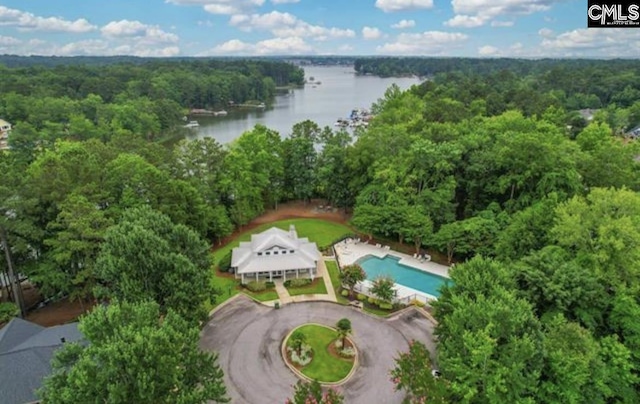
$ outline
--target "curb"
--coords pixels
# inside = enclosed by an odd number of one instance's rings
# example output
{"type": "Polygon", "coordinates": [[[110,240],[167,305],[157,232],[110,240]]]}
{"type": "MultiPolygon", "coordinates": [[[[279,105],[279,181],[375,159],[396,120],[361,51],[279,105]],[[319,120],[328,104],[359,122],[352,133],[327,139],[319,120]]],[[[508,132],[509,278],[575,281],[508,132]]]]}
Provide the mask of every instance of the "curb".
{"type": "MultiPolygon", "coordinates": [[[[281,355],[286,366],[299,378],[309,382],[313,382],[313,380],[305,375],[289,363],[289,362],[286,358],[286,342],[294,331],[306,325],[314,325],[330,329],[335,331],[336,329],[332,327],[317,323],[305,323],[296,327],[289,332],[283,340],[281,346],[281,355]]],[[[359,366],[359,352],[357,347],[351,338],[347,337],[346,339],[350,341],[356,353],[351,371],[342,379],[336,382],[319,382],[321,386],[332,387],[339,387],[349,381],[359,366]]]]}
{"type": "Polygon", "coordinates": [[[239,292],[211,310],[208,315],[209,320],[218,310],[219,310],[224,307],[231,302],[236,299],[242,294],[245,294],[241,292],[239,292]]]}

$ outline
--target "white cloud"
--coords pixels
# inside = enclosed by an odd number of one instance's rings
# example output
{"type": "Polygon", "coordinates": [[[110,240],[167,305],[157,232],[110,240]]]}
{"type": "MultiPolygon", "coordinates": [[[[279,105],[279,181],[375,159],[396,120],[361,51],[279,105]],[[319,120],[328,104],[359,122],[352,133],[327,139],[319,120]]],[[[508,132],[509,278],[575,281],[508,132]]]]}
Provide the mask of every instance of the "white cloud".
{"type": "Polygon", "coordinates": [[[94,25],[90,24],[86,19],[79,19],[72,21],[57,17],[40,17],[28,12],[24,12],[16,9],[12,9],[0,5],[0,26],[14,26],[23,31],[38,31],[55,32],[84,33],[89,32],[98,28],[94,25]]]}
{"type": "Polygon", "coordinates": [[[380,38],[382,36],[382,32],[377,28],[373,27],[369,27],[365,26],[362,30],[362,37],[366,40],[372,40],[380,38]]]}
{"type": "Polygon", "coordinates": [[[305,42],[303,38],[297,37],[290,37],[288,38],[274,38],[261,41],[254,43],[249,43],[236,39],[231,40],[214,47],[211,51],[203,53],[201,56],[226,54],[241,55],[277,55],[300,54],[305,54],[314,53],[312,47],[305,42]]]}
{"type": "Polygon", "coordinates": [[[640,51],[640,31],[632,29],[577,29],[554,36],[547,32],[548,36],[542,40],[540,47],[542,53],[549,56],[584,57],[594,56],[601,57],[636,57],[640,51]]]}
{"type": "Polygon", "coordinates": [[[102,34],[108,37],[126,37],[141,36],[145,34],[147,26],[144,24],[138,21],[120,20],[122,21],[114,21],[110,22],[101,29],[102,34]]]}
{"type": "Polygon", "coordinates": [[[392,12],[409,10],[422,9],[429,9],[433,7],[433,0],[376,0],[375,6],[380,9],[387,13],[392,12]]]}
{"type": "Polygon", "coordinates": [[[492,27],[511,27],[515,24],[514,23],[513,21],[499,21],[495,20],[497,21],[492,21],[491,24],[492,27]]]}
{"type": "Polygon", "coordinates": [[[16,38],[8,36],[4,36],[0,35],[0,46],[11,46],[16,45],[21,43],[22,41],[16,38]]]}
{"type": "Polygon", "coordinates": [[[203,6],[204,10],[213,14],[223,14],[227,15],[244,13],[261,6],[265,3],[265,0],[165,0],[166,3],[189,6],[197,5],[198,6],[203,6]]]}
{"type": "Polygon", "coordinates": [[[209,20],[199,20],[198,22],[197,20],[197,25],[200,26],[212,27],[215,25],[209,20]]]}
{"type": "Polygon", "coordinates": [[[229,20],[229,24],[245,31],[259,30],[268,31],[277,37],[287,38],[296,37],[311,37],[317,40],[325,40],[329,38],[351,38],[355,37],[355,31],[348,29],[344,29],[333,27],[329,28],[310,24],[289,13],[285,13],[273,11],[265,14],[254,14],[250,15],[242,14],[233,15],[229,20]]]}
{"type": "Polygon", "coordinates": [[[413,20],[408,20],[404,19],[396,23],[391,25],[392,28],[397,29],[402,29],[411,28],[415,26],[415,21],[413,20]]]}
{"type": "Polygon", "coordinates": [[[102,35],[108,38],[115,39],[125,39],[130,38],[134,39],[138,42],[142,42],[146,44],[176,44],[180,38],[175,34],[164,31],[159,27],[155,25],[150,25],[144,24],[139,21],[122,20],[120,21],[113,21],[101,28],[102,35]]]}
{"type": "Polygon", "coordinates": [[[483,46],[478,49],[478,54],[481,56],[495,56],[499,54],[499,49],[493,46],[487,45],[483,46]]]}
{"type": "Polygon", "coordinates": [[[486,21],[485,18],[477,16],[459,15],[455,15],[454,17],[444,22],[444,26],[445,25],[452,27],[458,27],[471,28],[478,27],[484,25],[486,21]]]}
{"type": "Polygon", "coordinates": [[[545,38],[549,38],[553,36],[554,33],[553,30],[552,30],[548,28],[543,28],[538,31],[538,33],[539,35],[545,38]]]}
{"type": "MultiPolygon", "coordinates": [[[[473,26],[478,26],[483,25],[487,22],[504,15],[525,15],[548,10],[555,4],[569,0],[452,0],[451,2],[456,16],[447,22],[451,22],[458,18],[458,21],[473,19],[478,22],[482,21],[482,24],[473,26]]],[[[505,26],[499,23],[491,26],[505,26]]],[[[456,25],[447,24],[452,26],[456,25]]]]}
{"type": "Polygon", "coordinates": [[[354,50],[353,46],[346,44],[339,46],[338,51],[341,52],[346,53],[351,52],[354,50]]]}
{"type": "Polygon", "coordinates": [[[385,44],[376,48],[377,52],[384,54],[401,55],[439,55],[446,54],[451,50],[459,46],[469,38],[466,34],[451,32],[431,31],[413,34],[405,33],[398,35],[395,42],[385,44]]]}
{"type": "Polygon", "coordinates": [[[283,4],[297,3],[301,0],[271,0],[271,1],[274,5],[283,4]]]}

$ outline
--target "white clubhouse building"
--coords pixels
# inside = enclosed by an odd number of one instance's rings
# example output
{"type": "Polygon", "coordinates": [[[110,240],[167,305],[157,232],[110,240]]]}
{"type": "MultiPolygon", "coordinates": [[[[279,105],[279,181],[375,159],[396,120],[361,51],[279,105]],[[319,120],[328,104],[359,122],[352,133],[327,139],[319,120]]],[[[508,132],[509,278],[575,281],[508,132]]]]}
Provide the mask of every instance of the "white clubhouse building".
{"type": "Polygon", "coordinates": [[[250,242],[242,242],[232,252],[231,271],[235,273],[236,278],[240,278],[243,284],[253,280],[257,281],[261,278],[272,282],[274,278],[292,279],[304,275],[312,279],[317,276],[317,265],[321,255],[315,243],[310,241],[306,238],[298,238],[295,226],[291,225],[288,232],[275,227],[269,229],[261,233],[252,235],[250,242]]]}

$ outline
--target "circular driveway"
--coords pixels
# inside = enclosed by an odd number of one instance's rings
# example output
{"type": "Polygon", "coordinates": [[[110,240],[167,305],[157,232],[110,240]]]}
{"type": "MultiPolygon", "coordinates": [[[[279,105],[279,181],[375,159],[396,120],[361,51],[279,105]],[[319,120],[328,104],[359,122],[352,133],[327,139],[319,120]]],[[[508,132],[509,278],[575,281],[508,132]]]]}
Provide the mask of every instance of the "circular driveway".
{"type": "Polygon", "coordinates": [[[339,389],[345,397],[345,402],[351,404],[386,404],[401,403],[405,394],[395,391],[388,374],[394,366],[398,353],[408,350],[408,342],[413,339],[423,342],[433,351],[433,324],[415,309],[407,310],[388,319],[376,318],[349,307],[327,302],[313,302],[289,304],[277,310],[258,304],[248,297],[240,295],[215,312],[202,331],[200,343],[202,349],[218,352],[219,363],[225,373],[225,381],[231,402],[242,404],[284,403],[287,398],[293,396],[293,387],[298,379],[286,366],[280,353],[281,343],[290,330],[302,324],[311,322],[332,326],[342,317],[351,319],[353,331],[352,338],[359,350],[359,365],[353,376],[339,389]]]}

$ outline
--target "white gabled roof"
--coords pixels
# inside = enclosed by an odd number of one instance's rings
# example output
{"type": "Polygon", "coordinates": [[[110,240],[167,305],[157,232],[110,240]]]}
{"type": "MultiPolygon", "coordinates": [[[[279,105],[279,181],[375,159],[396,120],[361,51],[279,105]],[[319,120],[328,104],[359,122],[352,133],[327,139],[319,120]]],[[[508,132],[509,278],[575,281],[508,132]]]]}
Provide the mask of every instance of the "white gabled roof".
{"type": "Polygon", "coordinates": [[[239,246],[233,249],[231,267],[236,268],[236,273],[249,273],[309,268],[314,268],[318,259],[320,259],[320,254],[315,243],[310,241],[306,238],[298,238],[293,224],[288,232],[275,227],[269,229],[261,233],[252,235],[250,242],[241,242],[239,246]],[[278,250],[278,254],[273,253],[278,250]],[[266,256],[266,252],[271,253],[266,256]],[[286,253],[282,253],[283,249],[286,253]]]}

